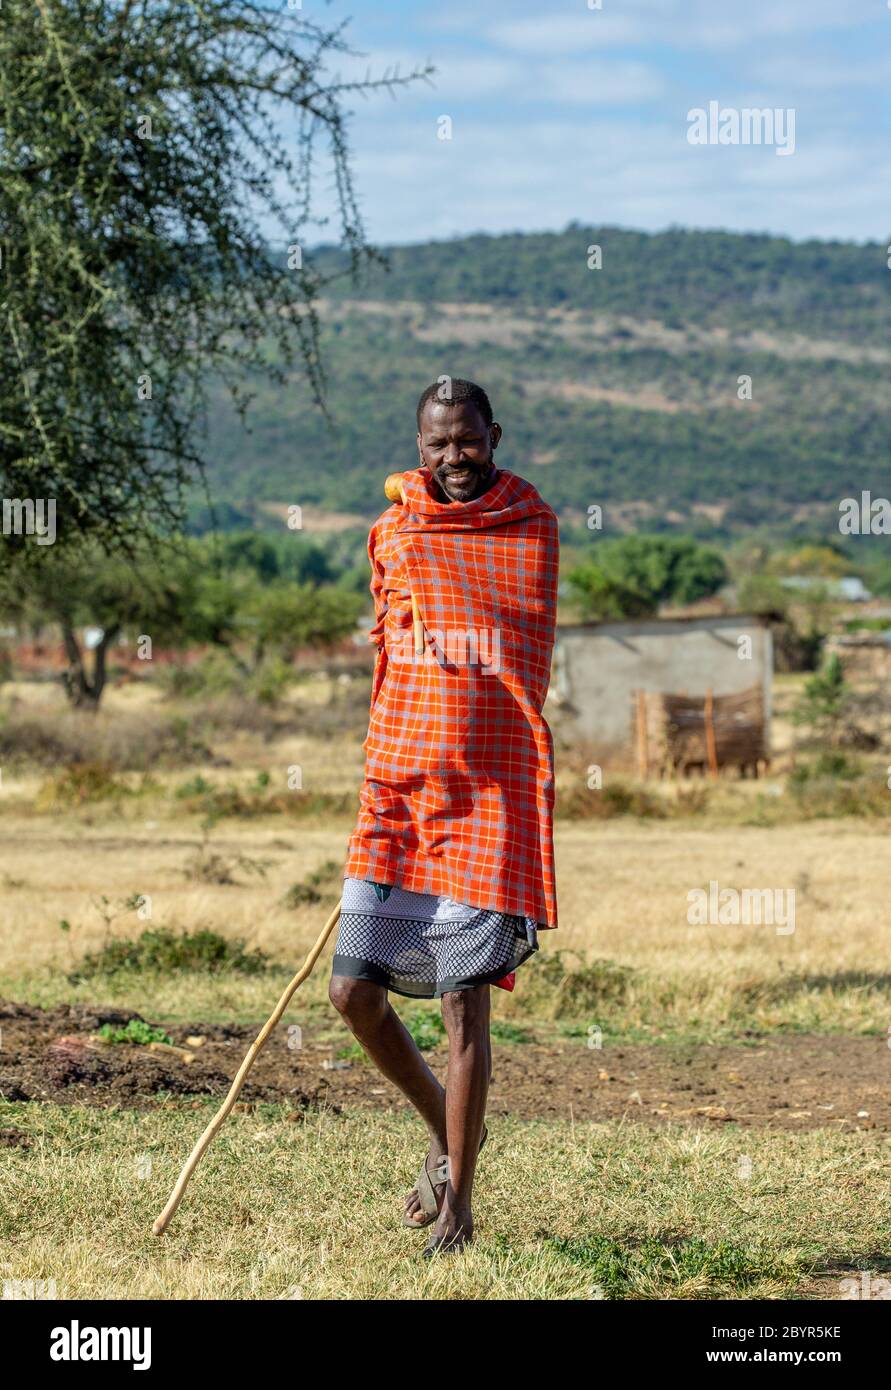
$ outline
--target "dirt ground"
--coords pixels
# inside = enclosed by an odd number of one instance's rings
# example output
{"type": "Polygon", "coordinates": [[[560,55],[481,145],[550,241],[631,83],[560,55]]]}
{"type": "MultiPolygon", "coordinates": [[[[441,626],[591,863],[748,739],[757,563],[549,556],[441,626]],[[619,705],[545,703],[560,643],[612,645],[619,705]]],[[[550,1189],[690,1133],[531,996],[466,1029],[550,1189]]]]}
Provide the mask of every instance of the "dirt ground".
{"type": "MultiPolygon", "coordinates": [[[[736,1044],[688,1047],[629,1043],[593,1050],[583,1043],[495,1045],[489,1115],[598,1121],[620,1118],[652,1125],[668,1122],[704,1125],[727,1123],[779,1130],[830,1128],[845,1132],[872,1129],[891,1134],[891,1054],[885,1038],[820,1035],[767,1035],[736,1044]]],[[[195,1096],[224,1094],[256,1031],[254,1027],[195,1024],[163,1025],[176,1050],[101,1042],[95,1031],[105,1023],[124,1025],[139,1014],[79,1004],[46,1009],[0,1000],[0,1097],[8,1101],[43,1101],[138,1108],[194,1103],[195,1096]]],[[[364,1062],[338,1060],[334,1043],[292,1048],[294,1037],[283,1024],[265,1047],[242,1093],[242,1104],[270,1101],[291,1103],[296,1120],[309,1109],[363,1107],[375,1110],[407,1108],[399,1093],[364,1062]]],[[[439,1075],[445,1069],[446,1051],[440,1047],[427,1054],[439,1075]]],[[[0,1144],[16,1143],[14,1133],[2,1132],[0,1144]]]]}

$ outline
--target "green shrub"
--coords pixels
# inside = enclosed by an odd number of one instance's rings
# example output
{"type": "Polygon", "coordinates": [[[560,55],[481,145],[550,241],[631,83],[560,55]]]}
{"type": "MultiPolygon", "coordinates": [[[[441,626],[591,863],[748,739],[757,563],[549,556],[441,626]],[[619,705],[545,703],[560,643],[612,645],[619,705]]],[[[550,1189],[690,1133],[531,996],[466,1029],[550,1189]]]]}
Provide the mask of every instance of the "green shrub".
{"type": "Polygon", "coordinates": [[[524,979],[525,996],[531,1009],[540,1008],[542,1012],[553,1018],[603,1018],[603,1009],[620,1006],[626,997],[629,986],[638,973],[632,968],[603,958],[587,962],[580,958],[578,964],[570,964],[569,957],[575,953],[559,950],[538,956],[534,969],[524,979]]]}
{"type": "Polygon", "coordinates": [[[617,816],[630,815],[640,818],[664,819],[668,814],[668,808],[663,800],[642,788],[634,787],[613,779],[600,789],[590,789],[582,778],[574,781],[572,785],[558,788],[555,803],[555,816],[571,820],[594,819],[610,819],[617,816]]]}
{"type": "Polygon", "coordinates": [[[176,798],[181,800],[204,796],[213,793],[214,789],[213,784],[208,781],[200,774],[196,774],[178,787],[174,794],[176,798]]]}
{"type": "Polygon", "coordinates": [[[790,775],[790,793],[798,815],[806,819],[818,819],[851,816],[883,818],[891,816],[891,793],[883,775],[851,775],[834,772],[820,776],[814,773],[799,776],[795,781],[790,775]]]}
{"type": "Polygon", "coordinates": [[[274,706],[280,702],[290,686],[295,683],[295,672],[293,666],[278,656],[264,661],[245,684],[246,693],[263,706],[274,706]]]}
{"type": "Polygon", "coordinates": [[[110,940],[99,952],[87,954],[71,979],[80,979],[111,976],[123,971],[145,972],[154,971],[164,974],[193,971],[212,973],[234,972],[253,976],[265,972],[272,967],[266,954],[258,949],[247,951],[242,939],[228,939],[208,929],[201,929],[192,933],[174,931],[168,928],[145,930],[136,940],[110,940]]]}
{"type": "MultiPolygon", "coordinates": [[[[106,764],[95,762],[72,763],[42,784],[36,799],[38,809],[51,809],[55,807],[72,807],[109,800],[117,800],[130,795],[138,794],[118,779],[106,764]]],[[[147,786],[143,779],[143,790],[147,786]]]]}
{"type": "Polygon", "coordinates": [[[832,778],[852,780],[862,775],[863,769],[859,760],[852,759],[841,750],[826,750],[809,763],[797,763],[788,776],[789,789],[793,791],[819,779],[832,778]]]}
{"type": "Polygon", "coordinates": [[[219,650],[211,650],[193,662],[160,666],[155,677],[159,684],[170,697],[190,699],[234,693],[244,687],[245,679],[228,655],[219,650]]]}
{"type": "Polygon", "coordinates": [[[330,793],[318,791],[306,792],[298,789],[269,792],[259,778],[254,787],[243,790],[234,786],[214,786],[199,776],[183,784],[175,793],[188,811],[200,814],[211,823],[228,818],[248,819],[280,815],[295,818],[343,814],[354,811],[356,800],[355,792],[330,793]]]}
{"type": "Polygon", "coordinates": [[[322,901],[326,890],[339,883],[341,865],[335,861],[328,860],[318,869],[312,872],[302,881],[291,886],[284,895],[283,904],[291,909],[306,905],[313,905],[322,901]]]}

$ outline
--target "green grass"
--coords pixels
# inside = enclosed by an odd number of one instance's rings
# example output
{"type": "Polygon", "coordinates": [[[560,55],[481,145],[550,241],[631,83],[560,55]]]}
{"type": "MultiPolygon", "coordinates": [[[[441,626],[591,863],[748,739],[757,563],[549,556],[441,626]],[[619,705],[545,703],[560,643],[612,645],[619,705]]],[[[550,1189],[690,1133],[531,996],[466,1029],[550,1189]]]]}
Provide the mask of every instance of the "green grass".
{"type": "Polygon", "coordinates": [[[799,1251],[779,1252],[769,1246],[742,1246],[724,1239],[710,1241],[697,1236],[671,1239],[647,1238],[638,1242],[617,1240],[607,1235],[578,1238],[553,1238],[551,1244],[561,1257],[589,1272],[599,1298],[622,1299],[642,1293],[655,1282],[664,1290],[662,1297],[703,1295],[713,1297],[725,1290],[741,1293],[769,1278],[792,1289],[812,1267],[799,1251]]]}
{"type": "Polygon", "coordinates": [[[32,1146],[4,1150],[4,1199],[0,1212],[0,1259],[6,1279],[55,1279],[58,1298],[485,1299],[785,1298],[812,1295],[819,1279],[822,1297],[839,1297],[838,1282],[851,1267],[878,1270],[891,1240],[891,1208],[886,1200],[891,1154],[879,1135],[818,1132],[779,1135],[724,1126],[718,1131],[496,1119],[478,1171],[477,1242],[466,1254],[428,1263],[419,1258],[425,1236],[399,1226],[401,1202],[425,1146],[419,1123],[383,1111],[375,1114],[307,1112],[302,1120],[286,1119],[288,1106],[258,1105],[254,1113],[233,1115],[203,1161],[165,1238],[150,1233],[183,1161],[217,1104],[176,1099],[148,1113],[32,1104],[0,1104],[0,1127],[28,1133],[32,1146]]]}
{"type": "Polygon", "coordinates": [[[533,1041],[533,1036],[529,1029],[507,1020],[496,1018],[492,1020],[490,1030],[493,1041],[504,1044],[524,1044],[533,1041]]]}
{"type": "Polygon", "coordinates": [[[434,1048],[445,1040],[446,1032],[441,1013],[437,1006],[427,1008],[415,1006],[399,1010],[406,1027],[420,1050],[424,1051],[434,1048]]]}
{"type": "MultiPolygon", "coordinates": [[[[599,962],[587,963],[570,952],[543,953],[523,968],[518,999],[493,989],[493,1039],[499,1043],[574,1041],[585,1047],[596,1034],[611,1045],[640,1042],[673,1045],[738,1042],[763,1034],[885,1035],[891,988],[887,971],[852,970],[811,974],[791,970],[768,979],[651,972],[599,962]],[[563,961],[559,971],[549,963],[559,955],[563,961]]],[[[68,978],[57,971],[43,970],[0,974],[0,995],[48,1008],[60,1003],[101,1002],[136,1011],[154,1023],[260,1024],[268,1015],[299,962],[267,962],[263,971],[226,965],[163,969],[121,964],[133,944],[123,940],[110,956],[111,973],[74,970],[68,978]]],[[[359,1060],[363,1057],[327,1000],[329,965],[323,961],[295,998],[286,1017],[341,1047],[339,1056],[359,1060]]],[[[439,1001],[410,1001],[393,996],[392,1002],[423,1051],[445,1042],[439,1001]]]]}

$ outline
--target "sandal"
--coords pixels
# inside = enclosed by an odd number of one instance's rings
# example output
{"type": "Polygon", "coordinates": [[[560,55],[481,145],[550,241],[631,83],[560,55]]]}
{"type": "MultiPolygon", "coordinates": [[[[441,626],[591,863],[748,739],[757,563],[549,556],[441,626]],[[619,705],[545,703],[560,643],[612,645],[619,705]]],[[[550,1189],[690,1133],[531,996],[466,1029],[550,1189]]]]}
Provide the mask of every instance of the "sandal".
{"type": "MultiPolygon", "coordinates": [[[[448,1156],[444,1154],[439,1159],[432,1173],[428,1171],[426,1158],[422,1165],[415,1186],[420,1202],[420,1209],[423,1214],[423,1219],[413,1219],[407,1212],[403,1214],[402,1225],[419,1230],[435,1221],[439,1213],[439,1209],[436,1198],[436,1190],[445,1186],[448,1180],[448,1156]]],[[[488,1137],[488,1128],[484,1125],[479,1147],[481,1151],[488,1137]]]]}

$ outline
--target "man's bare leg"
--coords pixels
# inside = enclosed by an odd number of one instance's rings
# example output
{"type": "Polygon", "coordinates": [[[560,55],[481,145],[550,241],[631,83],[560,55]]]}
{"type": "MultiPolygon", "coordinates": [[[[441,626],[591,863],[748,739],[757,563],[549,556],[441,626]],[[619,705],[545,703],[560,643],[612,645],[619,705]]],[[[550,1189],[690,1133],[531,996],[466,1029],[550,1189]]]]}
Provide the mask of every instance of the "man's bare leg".
{"type": "MultiPolygon", "coordinates": [[[[389,1002],[385,987],[374,983],[342,976],[332,976],[329,988],[329,998],[359,1043],[384,1076],[395,1085],[416,1109],[426,1125],[431,1141],[427,1160],[428,1172],[432,1173],[447,1150],[445,1091],[428,1066],[412,1037],[389,1002]]],[[[413,1190],[406,1199],[406,1211],[413,1221],[423,1216],[417,1191],[413,1190]]]]}
{"type": "Polygon", "coordinates": [[[427,1249],[458,1250],[473,1237],[472,1190],[486,1108],[491,1069],[490,1018],[490,986],[484,985],[448,993],[443,996],[442,1010],[450,1045],[446,1094],[446,1121],[449,1162],[449,1177],[442,1206],[427,1249]]]}

